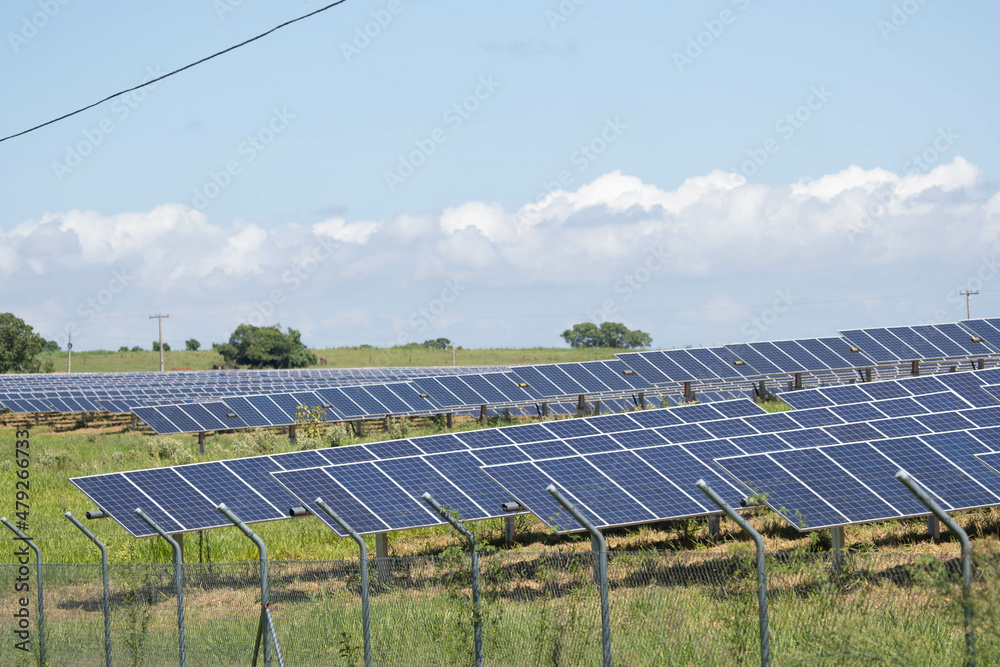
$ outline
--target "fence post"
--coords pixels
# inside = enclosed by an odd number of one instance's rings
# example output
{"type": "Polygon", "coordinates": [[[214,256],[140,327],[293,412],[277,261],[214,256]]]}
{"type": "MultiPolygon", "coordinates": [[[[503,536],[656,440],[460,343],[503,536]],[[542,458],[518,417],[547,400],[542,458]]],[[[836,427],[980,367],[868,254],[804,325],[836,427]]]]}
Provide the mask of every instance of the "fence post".
{"type": "Polygon", "coordinates": [[[766,572],[765,549],[762,536],[740,515],[723,500],[703,479],[699,479],[695,484],[706,496],[722,509],[725,514],[735,522],[747,533],[752,537],[756,545],[756,554],[757,566],[761,661],[762,667],[769,667],[770,663],[769,644],[769,629],[766,572]]]}
{"type": "Polygon", "coordinates": [[[973,575],[971,557],[971,545],[967,534],[954,520],[949,514],[942,509],[906,471],[900,470],[894,475],[905,487],[941,521],[945,524],[952,533],[957,536],[961,544],[961,555],[963,575],[963,601],[967,655],[966,666],[973,667],[976,663],[976,640],[973,614],[972,593],[971,588],[973,575]]]}
{"type": "Polygon", "coordinates": [[[38,661],[39,667],[43,667],[46,663],[45,656],[44,615],[42,560],[39,547],[35,544],[31,538],[27,536],[17,528],[4,517],[0,517],[0,521],[12,531],[19,540],[23,541],[35,552],[36,558],[36,575],[38,606],[39,653],[38,661]]]}
{"type": "Polygon", "coordinates": [[[362,622],[364,653],[364,667],[371,667],[371,648],[369,602],[369,581],[367,555],[367,547],[363,538],[349,525],[321,498],[317,497],[314,502],[331,518],[340,525],[343,530],[358,543],[360,551],[360,557],[359,561],[361,581],[362,617],[362,622]]]}
{"type": "Polygon", "coordinates": [[[474,612],[474,638],[476,667],[483,667],[483,657],[479,574],[479,562],[476,542],[471,532],[454,517],[452,513],[438,503],[429,493],[425,492],[421,497],[426,502],[443,518],[447,521],[462,535],[470,542],[471,558],[472,593],[474,612]]]}
{"type": "Polygon", "coordinates": [[[254,652],[253,664],[256,665],[259,644],[263,640],[264,657],[265,665],[269,667],[273,664],[268,636],[272,639],[279,665],[285,667],[271,616],[269,610],[269,584],[267,551],[266,546],[259,536],[253,531],[234,513],[222,502],[216,508],[222,513],[244,533],[257,546],[259,554],[261,585],[261,613],[257,637],[254,652]]]}
{"type": "Polygon", "coordinates": [[[591,534],[593,546],[599,548],[598,557],[600,581],[603,657],[604,667],[612,667],[610,623],[608,595],[607,551],[606,544],[603,536],[583,514],[565,498],[555,486],[551,484],[546,487],[546,491],[582,526],[591,534]]]}
{"type": "Polygon", "coordinates": [[[64,516],[86,535],[101,550],[102,566],[104,627],[106,663],[106,667],[112,667],[111,634],[110,626],[111,622],[109,588],[108,555],[105,545],[90,531],[69,512],[65,512],[64,516]]]}
{"type": "Polygon", "coordinates": [[[183,561],[180,545],[141,509],[137,508],[134,513],[170,544],[173,554],[175,577],[175,586],[177,594],[178,606],[179,667],[186,667],[186,654],[184,632],[183,582],[183,561]]]}

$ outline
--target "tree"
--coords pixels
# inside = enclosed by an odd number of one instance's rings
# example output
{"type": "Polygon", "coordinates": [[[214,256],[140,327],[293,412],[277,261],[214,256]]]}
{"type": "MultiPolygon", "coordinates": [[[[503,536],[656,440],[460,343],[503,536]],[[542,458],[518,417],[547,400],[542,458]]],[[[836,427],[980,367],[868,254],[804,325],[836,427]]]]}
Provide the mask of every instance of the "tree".
{"type": "Polygon", "coordinates": [[[185,342],[186,350],[189,351],[195,351],[199,350],[200,346],[200,342],[193,338],[189,339],[185,342]]]}
{"type": "Polygon", "coordinates": [[[121,346],[118,350],[119,353],[124,352],[128,352],[129,350],[130,349],[126,346],[121,346]]]}
{"type": "Polygon", "coordinates": [[[647,333],[637,330],[630,330],[624,324],[612,322],[605,322],[598,326],[590,322],[583,322],[575,325],[561,334],[562,338],[574,348],[585,347],[601,347],[621,349],[636,349],[649,347],[652,342],[651,336],[647,333]]]}
{"type": "Polygon", "coordinates": [[[61,348],[58,342],[53,340],[45,340],[43,343],[42,352],[53,353],[61,351],[61,348]]]}
{"type": "Polygon", "coordinates": [[[260,368],[300,368],[318,363],[317,356],[308,349],[301,341],[301,332],[291,328],[282,334],[280,324],[270,327],[257,327],[241,323],[230,337],[228,343],[214,344],[212,349],[221,355],[226,366],[233,368],[241,367],[260,368]]]}
{"type": "Polygon", "coordinates": [[[447,350],[451,345],[451,341],[446,338],[437,338],[439,339],[428,340],[424,341],[421,346],[431,349],[447,350]]]}
{"type": "Polygon", "coordinates": [[[133,352],[142,352],[144,351],[142,347],[137,345],[131,348],[132,353],[133,352]]]}
{"type": "MultiPolygon", "coordinates": [[[[158,341],[152,341],[152,351],[157,352],[160,348],[158,341]]],[[[163,351],[168,353],[171,349],[168,343],[163,343],[163,351]]]]}
{"type": "Polygon", "coordinates": [[[22,320],[11,313],[0,313],[0,373],[36,373],[42,370],[42,363],[36,358],[43,350],[46,341],[34,332],[33,328],[22,320]]]}

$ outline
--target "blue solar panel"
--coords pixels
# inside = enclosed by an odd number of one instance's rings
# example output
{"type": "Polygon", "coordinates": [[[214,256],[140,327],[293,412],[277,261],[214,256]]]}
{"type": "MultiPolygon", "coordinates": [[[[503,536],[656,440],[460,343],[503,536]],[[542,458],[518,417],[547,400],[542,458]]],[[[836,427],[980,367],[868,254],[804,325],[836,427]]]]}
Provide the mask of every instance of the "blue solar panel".
{"type": "Polygon", "coordinates": [[[655,429],[657,433],[664,437],[669,443],[680,443],[713,439],[712,434],[707,431],[699,424],[681,424],[681,425],[662,427],[655,429]]]}
{"type": "Polygon", "coordinates": [[[586,457],[590,463],[613,480],[650,510],[656,518],[664,519],[704,513],[709,509],[706,505],[695,501],[689,492],[678,487],[633,453],[629,452],[613,452],[586,457]]]}
{"type": "Polygon", "coordinates": [[[685,374],[679,378],[671,378],[687,381],[701,379],[714,379],[718,377],[695,358],[689,354],[689,350],[668,350],[660,352],[661,354],[682,369],[685,374]]]}
{"type": "Polygon", "coordinates": [[[514,374],[518,376],[541,396],[551,397],[564,395],[564,392],[539,372],[538,367],[530,366],[516,367],[513,370],[514,374]]]}
{"type": "MultiPolygon", "coordinates": [[[[532,463],[516,463],[484,468],[483,471],[499,484],[522,505],[531,508],[532,512],[545,523],[561,532],[574,531],[582,528],[545,489],[553,481],[532,463]]],[[[572,494],[567,494],[580,512],[590,521],[598,526],[605,523],[584,505],[572,498],[572,494]]],[[[557,488],[565,492],[561,485],[556,484],[557,488]]]]}
{"type": "MultiPolygon", "coordinates": [[[[711,372],[721,378],[729,378],[740,377],[745,375],[744,367],[735,366],[731,363],[726,363],[715,351],[725,352],[724,348],[692,348],[685,351],[700,362],[711,372]]],[[[756,374],[752,369],[749,374],[756,374]]],[[[729,353],[733,361],[735,357],[729,353]]]]}
{"type": "Polygon", "coordinates": [[[315,450],[327,463],[337,465],[347,463],[351,463],[372,460],[376,457],[362,446],[339,446],[337,447],[331,447],[315,450]]]}
{"type": "Polygon", "coordinates": [[[839,332],[856,347],[860,349],[864,354],[879,363],[889,363],[900,360],[897,355],[883,346],[864,330],[850,330],[839,332]]]}
{"type": "Polygon", "coordinates": [[[911,395],[901,383],[892,381],[865,383],[858,385],[854,385],[865,394],[876,400],[903,398],[911,395]]]}
{"type": "Polygon", "coordinates": [[[557,366],[575,381],[588,393],[597,393],[610,391],[610,387],[597,378],[579,363],[564,363],[557,366]]]}
{"type": "Polygon", "coordinates": [[[251,396],[246,398],[247,402],[257,409],[271,424],[278,425],[288,424],[288,417],[268,396],[251,396]]]}
{"type": "MultiPolygon", "coordinates": [[[[479,469],[481,465],[486,465],[488,459],[483,454],[492,450],[477,450],[475,455],[465,452],[460,452],[424,457],[427,462],[492,516],[501,515],[501,505],[511,499],[510,495],[496,484],[479,469]]],[[[508,449],[517,450],[514,447],[497,449],[508,449]]]]}
{"type": "Polygon", "coordinates": [[[951,410],[959,410],[971,407],[967,402],[950,392],[941,392],[943,393],[921,395],[914,397],[915,401],[932,412],[943,412],[951,410]]]}
{"type": "Polygon", "coordinates": [[[279,510],[286,513],[290,508],[299,504],[294,497],[290,494],[270,476],[271,472],[282,470],[280,466],[268,456],[243,459],[236,459],[220,462],[228,469],[244,481],[251,488],[258,492],[279,510]]]}
{"type": "Polygon", "coordinates": [[[735,399],[715,403],[712,407],[727,417],[733,418],[737,417],[752,416],[762,414],[767,414],[767,411],[750,400],[744,399],[735,399]]]}
{"type": "Polygon", "coordinates": [[[669,445],[638,450],[633,450],[636,455],[673,482],[681,489],[696,489],[695,483],[700,479],[705,479],[726,502],[736,507],[740,499],[746,496],[745,490],[737,487],[729,478],[723,476],[722,471],[708,463],[699,460],[681,446],[669,445]]]}
{"type": "Polygon", "coordinates": [[[386,386],[382,385],[366,385],[365,389],[380,405],[384,406],[385,410],[390,413],[403,413],[412,411],[415,409],[405,402],[400,398],[386,386]]]}
{"type": "Polygon", "coordinates": [[[1000,407],[988,407],[962,411],[960,414],[965,418],[974,423],[979,427],[1000,426],[1000,407]]]}
{"type": "Polygon", "coordinates": [[[251,522],[280,519],[285,518],[285,514],[273,506],[219,462],[205,463],[181,466],[174,469],[178,474],[201,491],[215,505],[223,503],[245,521],[251,522]]]}
{"type": "Polygon", "coordinates": [[[723,414],[710,405],[704,404],[695,404],[691,405],[686,405],[675,408],[673,413],[686,423],[703,422],[709,420],[714,420],[726,418],[723,414]]]}
{"type": "Polygon", "coordinates": [[[269,457],[284,469],[296,469],[317,467],[327,465],[327,461],[315,450],[305,450],[307,451],[290,452],[273,455],[269,457]]]}
{"type": "Polygon", "coordinates": [[[665,426],[681,424],[682,422],[678,417],[674,415],[672,409],[658,409],[654,410],[647,410],[634,412],[629,416],[645,428],[652,428],[660,426],[665,426]]]}
{"type": "MultiPolygon", "coordinates": [[[[163,406],[155,409],[182,432],[194,432],[202,430],[201,426],[185,412],[181,410],[178,406],[163,406]]],[[[153,429],[159,431],[154,425],[153,429]]]]}
{"type": "Polygon", "coordinates": [[[922,376],[918,377],[910,377],[899,381],[905,389],[915,395],[919,395],[935,393],[947,391],[948,387],[939,381],[937,378],[929,376],[922,376]]]}
{"type": "Polygon", "coordinates": [[[877,406],[880,411],[891,417],[910,416],[920,414],[924,414],[929,411],[911,398],[901,398],[892,400],[878,401],[877,406]]]}
{"type": "Polygon", "coordinates": [[[168,532],[176,533],[184,530],[179,524],[161,510],[120,473],[72,479],[70,481],[89,497],[103,510],[107,512],[133,536],[140,537],[155,535],[154,531],[134,513],[135,508],[141,509],[168,532]]]}
{"type": "Polygon", "coordinates": [[[181,430],[160,413],[156,408],[136,408],[133,411],[136,416],[160,434],[179,433],[181,430]]]}
{"type": "Polygon", "coordinates": [[[807,339],[796,341],[800,346],[825,364],[827,368],[835,369],[851,368],[858,365],[845,359],[824,343],[822,339],[807,339]]]}
{"type": "Polygon", "coordinates": [[[941,375],[938,379],[966,401],[975,407],[986,407],[1000,405],[1000,400],[982,389],[982,381],[974,373],[950,373],[941,375]]]}
{"type": "Polygon", "coordinates": [[[345,531],[313,502],[319,497],[332,506],[346,523],[360,533],[369,533],[387,532],[390,527],[342,487],[323,469],[306,469],[286,472],[276,472],[274,477],[285,488],[296,496],[295,504],[301,504],[314,512],[316,516],[339,535],[346,536],[345,531]]]}
{"type": "Polygon", "coordinates": [[[480,375],[461,376],[461,381],[470,387],[481,399],[477,402],[484,403],[500,403],[509,402],[512,400],[518,400],[518,397],[511,399],[480,375]]]}
{"type": "Polygon", "coordinates": [[[860,404],[840,405],[832,407],[828,409],[846,422],[860,422],[881,419],[887,416],[869,403],[858,403],[860,404]]]}
{"type": "Polygon", "coordinates": [[[479,449],[475,450],[475,457],[485,465],[492,465],[506,463],[522,462],[530,460],[532,458],[515,446],[507,446],[505,447],[500,447],[479,449]]]}
{"type": "Polygon", "coordinates": [[[667,444],[667,441],[654,430],[643,430],[639,431],[619,432],[612,435],[614,439],[628,449],[667,444]]]}
{"type": "Polygon", "coordinates": [[[441,434],[411,439],[413,443],[426,453],[434,453],[466,450],[469,448],[453,434],[441,434]]]}
{"type": "Polygon", "coordinates": [[[571,419],[569,420],[564,420],[545,422],[544,426],[556,436],[562,438],[577,437],[587,435],[595,435],[601,432],[588,423],[588,421],[571,419]]]}
{"type": "Polygon", "coordinates": [[[867,402],[872,399],[857,386],[848,384],[838,386],[826,387],[818,390],[825,396],[838,405],[867,402]]]}
{"type": "Polygon", "coordinates": [[[489,429],[483,430],[463,432],[456,434],[458,438],[472,449],[508,445],[513,444],[512,439],[507,437],[503,429],[489,429]]]}
{"type": "Polygon", "coordinates": [[[779,434],[780,439],[793,448],[802,448],[833,444],[840,442],[838,439],[825,432],[822,428],[814,428],[791,431],[786,431],[779,434]]]}
{"type": "Polygon", "coordinates": [[[599,435],[595,436],[587,436],[580,438],[565,439],[565,443],[571,447],[578,453],[585,454],[614,451],[623,449],[624,448],[608,435],[599,435]]]}
{"type": "Polygon", "coordinates": [[[562,460],[538,462],[536,465],[561,487],[575,496],[579,500],[585,493],[585,503],[595,514],[599,515],[605,525],[618,525],[647,522],[658,518],[582,457],[562,460]]]}
{"type": "Polygon", "coordinates": [[[715,421],[706,422],[700,425],[716,437],[723,438],[756,434],[758,432],[741,419],[727,419],[715,421]]]}
{"type": "Polygon", "coordinates": [[[372,443],[369,443],[363,446],[377,459],[388,459],[417,456],[421,454],[425,453],[419,446],[419,441],[416,443],[406,440],[396,440],[372,443]]]}
{"type": "Polygon", "coordinates": [[[985,505],[997,502],[997,498],[983,489],[975,490],[970,484],[967,476],[917,438],[901,438],[873,443],[877,449],[887,455],[898,467],[914,475],[924,487],[944,501],[950,508],[957,509],[985,505]]]}
{"type": "Polygon", "coordinates": [[[883,438],[883,435],[866,423],[855,423],[836,426],[823,427],[823,430],[840,442],[844,443],[877,440],[883,438]]]}
{"type": "MultiPolygon", "coordinates": [[[[990,448],[972,437],[968,433],[958,432],[940,433],[921,436],[921,440],[995,496],[989,503],[1000,502],[1000,477],[986,468],[975,458],[976,454],[988,452],[990,448]]],[[[974,485],[969,484],[970,488],[976,490],[974,485]]]]}
{"type": "Polygon", "coordinates": [[[781,393],[781,399],[791,407],[797,409],[805,409],[823,407],[827,407],[835,405],[833,401],[827,398],[817,389],[781,393]]]}
{"type": "Polygon", "coordinates": [[[769,458],[778,463],[821,498],[829,499],[839,513],[845,516],[851,522],[864,522],[898,514],[895,510],[831,459],[823,455],[822,450],[809,449],[805,450],[790,450],[771,454],[769,458]]]}
{"type": "Polygon", "coordinates": [[[240,397],[227,397],[224,402],[231,410],[239,416],[242,421],[252,427],[262,427],[271,425],[271,422],[258,411],[247,399],[240,397]]]}
{"type": "Polygon", "coordinates": [[[613,433],[621,431],[625,431],[636,430],[642,428],[639,423],[632,419],[628,415],[620,414],[615,414],[597,417],[589,420],[589,423],[603,433],[613,433]]]}
{"type": "Polygon", "coordinates": [[[746,418],[745,421],[758,431],[764,433],[796,429],[800,427],[784,413],[772,413],[770,414],[762,415],[746,418]]]}
{"type": "Polygon", "coordinates": [[[458,517],[463,520],[481,519],[496,513],[484,511],[468,496],[459,490],[439,472],[426,461],[420,459],[404,460],[378,462],[374,464],[399,485],[403,487],[415,501],[421,503],[425,501],[417,500],[424,493],[430,493],[435,500],[445,507],[458,513],[458,517]]]}
{"type": "Polygon", "coordinates": [[[768,505],[795,527],[801,530],[842,524],[846,522],[845,518],[821,499],[818,495],[772,460],[767,454],[718,460],[718,463],[740,480],[752,480],[751,489],[754,494],[762,494],[767,498],[768,505]]]}
{"type": "MultiPolygon", "coordinates": [[[[128,472],[124,475],[137,486],[158,506],[168,510],[169,514],[185,530],[222,525],[229,522],[220,513],[212,503],[207,500],[170,467],[128,472]]],[[[149,513],[149,503],[136,506],[149,513]]]]}
{"type": "Polygon", "coordinates": [[[839,417],[830,410],[826,408],[812,408],[814,409],[798,410],[788,413],[789,418],[804,427],[810,428],[844,423],[844,420],[839,417]]]}
{"type": "MultiPolygon", "coordinates": [[[[378,463],[370,462],[324,468],[323,470],[338,482],[375,515],[395,530],[433,525],[443,522],[421,506],[377,467],[378,463]]],[[[279,480],[284,478],[276,476],[279,480]]]]}
{"type": "Polygon", "coordinates": [[[612,391],[628,391],[634,389],[643,389],[651,386],[648,382],[636,375],[626,376],[621,373],[625,369],[625,365],[620,362],[613,361],[602,361],[584,362],[579,364],[593,375],[612,391]]]}
{"type": "Polygon", "coordinates": [[[918,435],[931,432],[931,429],[925,426],[911,417],[900,417],[869,422],[870,425],[884,435],[891,438],[918,435]]]}
{"type": "MultiPolygon", "coordinates": [[[[924,359],[943,358],[951,355],[938,347],[918,332],[916,327],[891,327],[886,330],[905,344],[910,349],[916,353],[915,359],[924,359]]],[[[932,327],[924,327],[922,331],[932,330],[932,327]]]]}
{"type": "Polygon", "coordinates": [[[787,449],[788,445],[780,438],[776,435],[768,433],[764,434],[733,438],[729,440],[730,444],[737,446],[744,453],[756,453],[765,452],[783,449],[787,449]]]}
{"type": "Polygon", "coordinates": [[[549,442],[527,443],[516,446],[520,449],[532,459],[537,460],[570,456],[574,455],[576,452],[563,442],[557,441],[551,441],[549,442]]]}
{"type": "Polygon", "coordinates": [[[968,344],[971,338],[959,329],[957,334],[954,330],[949,332],[953,335],[961,335],[961,338],[954,338],[947,333],[936,327],[931,325],[924,325],[911,327],[913,331],[920,335],[941,351],[945,356],[949,357],[966,356],[974,351],[967,348],[961,341],[968,344]]]}
{"type": "Polygon", "coordinates": [[[976,427],[973,423],[962,417],[957,413],[943,413],[939,414],[920,415],[914,418],[932,431],[937,432],[943,432],[967,429],[976,427]]]}
{"type": "Polygon", "coordinates": [[[753,348],[748,344],[730,344],[725,347],[734,354],[737,359],[746,363],[760,374],[776,374],[782,371],[780,367],[770,361],[763,355],[753,348]]]}
{"type": "Polygon", "coordinates": [[[773,342],[756,342],[749,344],[751,348],[765,357],[784,372],[797,372],[820,369],[824,367],[823,365],[799,348],[795,352],[800,352],[798,356],[809,357],[809,363],[803,363],[773,342]]]}

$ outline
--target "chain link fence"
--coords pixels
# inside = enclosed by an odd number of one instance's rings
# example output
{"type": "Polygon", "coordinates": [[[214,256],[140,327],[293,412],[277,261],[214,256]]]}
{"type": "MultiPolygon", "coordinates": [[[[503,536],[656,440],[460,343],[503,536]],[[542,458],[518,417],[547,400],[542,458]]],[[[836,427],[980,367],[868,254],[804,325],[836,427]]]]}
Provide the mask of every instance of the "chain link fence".
{"type": "MultiPolygon", "coordinates": [[[[801,553],[768,555],[772,661],[775,665],[963,664],[965,656],[958,559],[913,555],[801,553]]],[[[755,566],[753,553],[612,552],[609,557],[613,654],[617,665],[759,665],[755,566]]],[[[535,553],[512,551],[481,555],[485,662],[489,665],[598,665],[602,664],[600,605],[591,552],[535,553]]],[[[469,555],[454,548],[437,557],[371,559],[371,619],[374,665],[474,665],[474,652],[469,555]]],[[[270,562],[271,610],[286,665],[363,665],[359,565],[357,560],[270,562]]],[[[260,612],[259,564],[187,564],[184,569],[187,664],[216,667],[250,665],[260,612]]],[[[177,614],[172,565],[112,565],[110,570],[113,664],[140,667],[177,664],[177,614]]],[[[54,665],[104,665],[104,630],[100,565],[44,565],[47,664],[54,665]]],[[[1000,569],[995,556],[977,561],[975,590],[979,664],[1000,664],[1000,569]]],[[[36,665],[36,656],[15,649],[12,620],[20,595],[28,598],[32,621],[33,650],[37,651],[34,566],[30,567],[30,593],[15,593],[18,566],[0,565],[0,665],[36,665]]]]}

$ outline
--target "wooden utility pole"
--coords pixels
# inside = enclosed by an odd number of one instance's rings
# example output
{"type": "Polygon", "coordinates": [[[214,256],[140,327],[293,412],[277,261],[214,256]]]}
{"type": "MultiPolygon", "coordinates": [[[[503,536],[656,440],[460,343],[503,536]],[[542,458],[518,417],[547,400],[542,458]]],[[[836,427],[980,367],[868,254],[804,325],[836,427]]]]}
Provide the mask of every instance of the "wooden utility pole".
{"type": "Polygon", "coordinates": [[[967,300],[967,319],[971,319],[971,296],[980,294],[978,290],[968,290],[964,291],[961,291],[960,294],[966,296],[967,300]]]}
{"type": "Polygon", "coordinates": [[[67,348],[68,352],[67,363],[67,373],[71,373],[72,349],[72,333],[70,330],[68,333],[68,341],[67,348]]]}
{"type": "Polygon", "coordinates": [[[150,320],[155,318],[159,320],[159,360],[160,372],[164,372],[164,354],[162,332],[162,318],[169,318],[169,315],[158,314],[156,315],[150,315],[150,320]]]}

